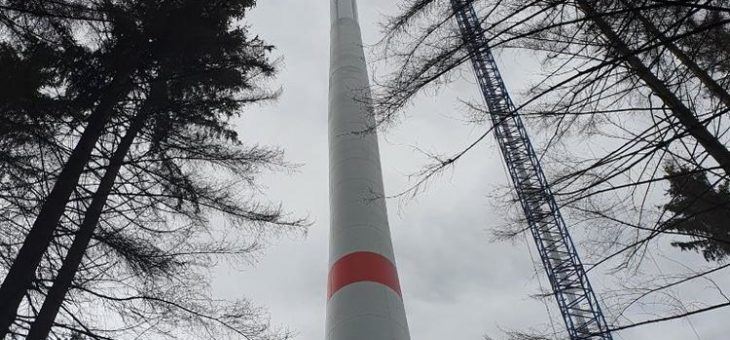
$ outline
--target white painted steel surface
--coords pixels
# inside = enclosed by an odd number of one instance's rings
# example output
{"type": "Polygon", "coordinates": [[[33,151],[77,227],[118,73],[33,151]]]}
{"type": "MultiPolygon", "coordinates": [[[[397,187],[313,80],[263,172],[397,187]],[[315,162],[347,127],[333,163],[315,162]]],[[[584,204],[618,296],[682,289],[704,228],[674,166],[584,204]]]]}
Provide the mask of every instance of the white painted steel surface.
{"type": "MultiPolygon", "coordinates": [[[[355,0],[331,0],[331,55],[329,93],[330,204],[330,267],[345,255],[361,252],[377,253],[395,265],[383,192],[383,185],[377,137],[374,131],[363,133],[374,125],[370,113],[370,96],[368,76],[363,50],[355,0]]],[[[366,280],[348,284],[336,290],[327,302],[326,340],[410,340],[402,298],[392,287],[379,283],[366,280]]],[[[355,268],[366,271],[370,268],[355,268]]]]}

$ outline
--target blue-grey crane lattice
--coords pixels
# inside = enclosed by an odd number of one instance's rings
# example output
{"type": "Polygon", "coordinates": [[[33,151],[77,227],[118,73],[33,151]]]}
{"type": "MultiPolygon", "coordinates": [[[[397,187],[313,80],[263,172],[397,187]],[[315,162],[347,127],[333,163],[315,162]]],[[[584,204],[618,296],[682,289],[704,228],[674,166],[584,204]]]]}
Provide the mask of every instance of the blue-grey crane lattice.
{"type": "Polygon", "coordinates": [[[451,4],[483,96],[489,110],[494,132],[530,229],[571,340],[611,340],[612,337],[605,319],[560,212],[522,121],[507,91],[480,22],[470,0],[451,0],[451,4]]]}

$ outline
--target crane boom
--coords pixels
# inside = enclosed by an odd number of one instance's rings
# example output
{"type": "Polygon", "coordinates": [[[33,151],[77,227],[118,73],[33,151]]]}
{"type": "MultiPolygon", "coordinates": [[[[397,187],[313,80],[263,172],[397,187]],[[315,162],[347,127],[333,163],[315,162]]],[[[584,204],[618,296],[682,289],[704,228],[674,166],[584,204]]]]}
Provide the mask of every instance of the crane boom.
{"type": "Polygon", "coordinates": [[[608,326],[571,238],[568,230],[522,121],[508,93],[479,20],[470,0],[451,0],[451,4],[483,96],[489,110],[496,138],[527,221],[571,340],[612,340],[608,326]]]}

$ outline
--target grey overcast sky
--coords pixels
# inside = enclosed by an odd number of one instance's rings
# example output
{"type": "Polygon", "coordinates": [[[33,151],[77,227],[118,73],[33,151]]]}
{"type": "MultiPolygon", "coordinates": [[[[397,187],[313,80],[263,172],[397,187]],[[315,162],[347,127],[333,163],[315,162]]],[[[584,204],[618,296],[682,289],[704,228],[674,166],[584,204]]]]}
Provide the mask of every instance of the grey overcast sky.
{"type": "MultiPolygon", "coordinates": [[[[260,2],[248,19],[253,31],[277,47],[275,54],[283,58],[277,82],[284,90],[281,99],[273,105],[250,109],[238,124],[243,140],[285,148],[288,161],[303,165],[294,173],[266,174],[262,179],[268,198],[282,202],[289,211],[308,216],[315,222],[306,237],[288,236],[270,241],[255,263],[240,270],[220,267],[213,289],[216,295],[232,298],[245,297],[269,310],[273,324],[295,331],[299,340],[322,340],[324,336],[325,299],[328,248],[327,115],[329,36],[329,2],[325,0],[269,0],[260,2]]],[[[429,190],[407,205],[399,207],[396,201],[389,202],[390,222],[412,340],[481,339],[484,334],[503,339],[503,330],[546,330],[550,323],[545,304],[530,297],[548,284],[541,273],[537,276],[531,257],[536,255],[531,242],[506,243],[492,241],[488,229],[505,223],[510,214],[496,198],[507,183],[507,176],[494,141],[490,138],[452,171],[435,181],[429,190]]],[[[382,160],[386,190],[393,194],[407,187],[409,174],[417,170],[427,160],[411,146],[446,153],[457,150],[482,133],[482,128],[463,124],[458,99],[478,98],[471,75],[465,72],[463,79],[436,93],[420,97],[401,123],[380,136],[382,160]]],[[[629,330],[619,333],[617,339],[726,340],[730,310],[720,310],[702,316],[629,330]]],[[[394,0],[360,0],[359,8],[365,44],[377,42],[383,15],[396,11],[394,0]]],[[[536,70],[537,61],[530,57],[504,52],[498,59],[509,88],[519,88],[536,70]]],[[[555,327],[563,327],[553,300],[547,300],[555,327]]],[[[599,291],[616,280],[603,276],[593,279],[599,291]]]]}

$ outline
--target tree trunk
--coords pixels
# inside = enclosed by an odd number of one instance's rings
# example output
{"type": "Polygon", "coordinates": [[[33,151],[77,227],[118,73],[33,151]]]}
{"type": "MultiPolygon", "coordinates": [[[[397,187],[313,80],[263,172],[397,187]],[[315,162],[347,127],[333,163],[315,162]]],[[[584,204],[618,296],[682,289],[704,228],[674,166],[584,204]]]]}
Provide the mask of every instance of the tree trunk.
{"type": "Polygon", "coordinates": [[[162,87],[160,82],[154,82],[151,91],[150,96],[138,113],[132,120],[129,127],[113,155],[88,208],[85,213],[84,218],[50,290],[25,340],[45,340],[50,332],[57,314],[71,285],[85,254],[87,248],[97,226],[104,207],[126,156],[138,134],[142,129],[155,106],[153,100],[159,98],[159,93],[162,87]]]}
{"type": "Polygon", "coordinates": [[[27,290],[31,286],[35,276],[35,272],[52,239],[60,219],[65,211],[65,207],[83,171],[89,160],[95,145],[104,131],[104,127],[111,116],[114,108],[129,92],[132,86],[131,80],[132,64],[129,63],[120,71],[100,99],[99,103],[94,109],[89,117],[87,125],[81,137],[63,168],[54,185],[52,190],[43,205],[0,288],[0,339],[4,339],[16,317],[17,311],[27,290]]]}
{"type": "Polygon", "coordinates": [[[49,292],[46,297],[42,307],[33,324],[26,339],[45,340],[50,331],[56,316],[81,262],[99,220],[109,194],[114,184],[125,157],[138,133],[144,125],[146,116],[140,113],[133,121],[112,157],[105,173],[94,195],[91,203],[85,213],[84,219],[78,230],[71,246],[49,292]]]}
{"type": "Polygon", "coordinates": [[[610,44],[618,51],[633,72],[650,88],[656,93],[671,110],[673,115],[692,137],[696,139],[710,156],[720,165],[726,175],[730,175],[730,151],[703,125],[689,108],[637,57],[635,52],[626,44],[588,1],[584,0],[577,0],[576,3],[586,15],[588,19],[593,21],[610,44]]]}
{"type": "Polygon", "coordinates": [[[711,77],[709,73],[704,70],[688,55],[677,46],[674,42],[669,39],[648,19],[644,15],[637,11],[630,1],[624,0],[620,0],[639,20],[645,27],[651,35],[658,39],[661,43],[701,81],[709,91],[717,97],[726,107],[730,109],[730,95],[716,80],[711,77]]]}

